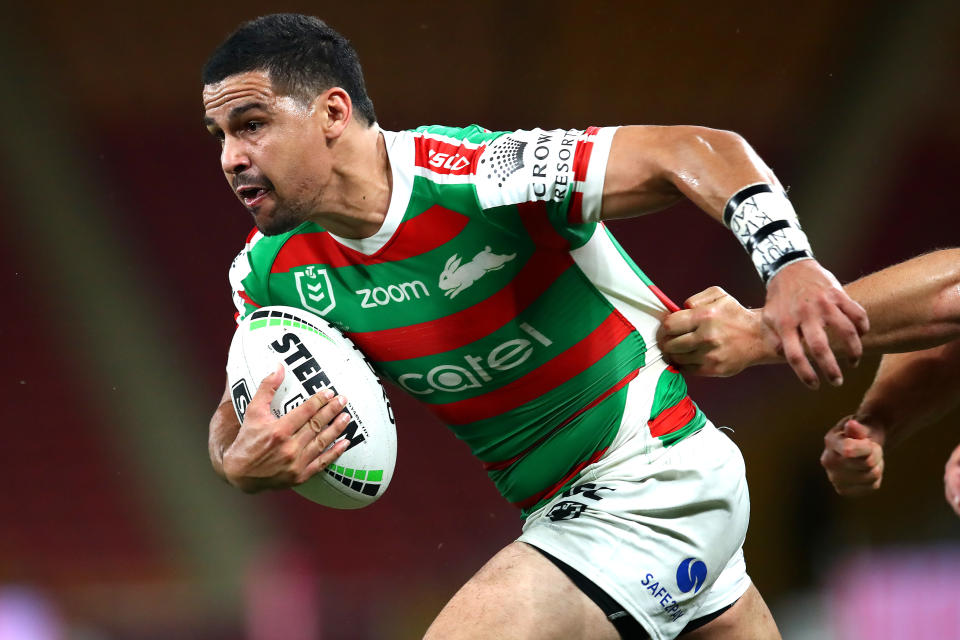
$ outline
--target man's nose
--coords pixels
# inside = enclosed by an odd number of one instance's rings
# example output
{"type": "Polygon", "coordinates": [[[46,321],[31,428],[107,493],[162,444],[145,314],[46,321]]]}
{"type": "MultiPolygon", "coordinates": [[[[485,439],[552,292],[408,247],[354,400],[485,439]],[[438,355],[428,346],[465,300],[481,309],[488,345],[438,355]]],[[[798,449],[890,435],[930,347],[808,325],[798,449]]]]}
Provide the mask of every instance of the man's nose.
{"type": "Polygon", "coordinates": [[[228,174],[237,174],[250,168],[250,160],[242,145],[237,142],[227,138],[224,142],[221,154],[221,163],[223,171],[228,174]]]}

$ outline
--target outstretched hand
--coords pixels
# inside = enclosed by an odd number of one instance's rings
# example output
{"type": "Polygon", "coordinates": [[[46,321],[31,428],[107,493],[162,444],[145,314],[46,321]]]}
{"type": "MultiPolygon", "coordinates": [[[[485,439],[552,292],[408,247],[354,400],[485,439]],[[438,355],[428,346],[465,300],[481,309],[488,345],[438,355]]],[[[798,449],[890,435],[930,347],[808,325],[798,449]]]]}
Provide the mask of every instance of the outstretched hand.
{"type": "Polygon", "coordinates": [[[946,464],[944,480],[945,488],[945,496],[948,503],[955,512],[960,516],[960,446],[957,446],[954,450],[946,464]]]}
{"type": "Polygon", "coordinates": [[[331,447],[350,421],[349,415],[342,412],[346,400],[327,390],[318,393],[280,418],[275,418],[270,408],[271,402],[284,377],[283,366],[263,380],[248,406],[236,438],[223,454],[223,471],[229,482],[247,492],[290,487],[301,484],[336,460],[350,444],[345,438],[331,447]]]}
{"type": "Polygon", "coordinates": [[[824,448],[820,461],[837,493],[844,496],[858,496],[867,494],[879,489],[882,481],[884,468],[883,446],[884,438],[883,432],[860,422],[851,416],[846,416],[824,436],[824,448]]]}
{"type": "Polygon", "coordinates": [[[776,335],[764,323],[759,311],[744,308],[737,300],[721,288],[713,286],[687,299],[684,304],[686,308],[667,315],[663,320],[657,332],[657,342],[666,360],[684,372],[707,376],[723,377],[732,376],[752,365],[776,361],[779,341],[776,335]]]}
{"type": "Polygon", "coordinates": [[[805,343],[811,359],[834,386],[843,383],[842,372],[830,344],[829,333],[838,345],[838,351],[843,354],[855,365],[862,354],[861,336],[870,329],[866,311],[844,291],[835,277],[813,260],[803,260],[784,266],[768,283],[766,303],[762,311],[764,320],[779,336],[785,358],[799,378],[809,387],[815,389],[819,387],[819,378],[804,350],[805,343]]]}

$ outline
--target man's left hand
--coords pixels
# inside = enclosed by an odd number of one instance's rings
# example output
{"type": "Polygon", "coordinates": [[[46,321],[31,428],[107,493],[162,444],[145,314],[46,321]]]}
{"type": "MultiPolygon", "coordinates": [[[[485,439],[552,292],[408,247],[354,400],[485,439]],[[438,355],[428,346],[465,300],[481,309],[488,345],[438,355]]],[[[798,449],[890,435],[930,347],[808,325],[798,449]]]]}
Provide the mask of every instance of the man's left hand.
{"type": "Polygon", "coordinates": [[[846,294],[835,277],[813,259],[795,262],[784,267],[768,282],[766,303],[762,311],[763,319],[777,334],[781,340],[784,356],[799,378],[809,387],[814,389],[819,386],[819,378],[804,350],[804,343],[812,360],[834,386],[843,383],[842,372],[830,344],[830,336],[838,346],[838,352],[843,354],[855,365],[862,354],[861,336],[869,330],[869,323],[865,309],[846,294]]]}

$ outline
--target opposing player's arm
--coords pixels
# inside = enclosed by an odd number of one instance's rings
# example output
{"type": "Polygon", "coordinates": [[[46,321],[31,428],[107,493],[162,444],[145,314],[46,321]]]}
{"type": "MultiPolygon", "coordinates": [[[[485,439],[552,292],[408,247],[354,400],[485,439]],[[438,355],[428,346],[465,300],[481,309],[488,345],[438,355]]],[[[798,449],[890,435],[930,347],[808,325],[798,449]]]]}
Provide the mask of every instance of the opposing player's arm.
{"type": "Polygon", "coordinates": [[[825,435],[821,462],[832,484],[840,495],[860,495],[878,489],[882,480],[884,465],[884,450],[911,436],[921,429],[938,421],[960,404],[960,339],[932,348],[913,352],[887,354],[883,358],[873,383],[864,396],[855,414],[842,420],[825,435]]]}
{"type": "MultiPolygon", "coordinates": [[[[844,287],[849,295],[866,309],[871,321],[869,331],[862,336],[863,348],[869,352],[894,352],[927,348],[960,338],[960,249],[953,248],[929,253],[860,278],[844,287]]],[[[664,318],[657,340],[668,359],[692,373],[715,376],[732,375],[749,366],[783,361],[778,339],[770,327],[762,322],[759,310],[745,309],[731,296],[718,287],[713,287],[687,299],[687,308],[664,318]]],[[[831,344],[837,349],[843,349],[843,343],[831,335],[831,344]]]]}
{"type": "Polygon", "coordinates": [[[950,411],[960,405],[960,340],[954,340],[946,344],[914,352],[886,354],[883,358],[872,385],[865,394],[855,414],[856,419],[881,430],[884,434],[883,445],[894,445],[913,434],[919,429],[938,421],[950,411]]]}
{"type": "Polygon", "coordinates": [[[835,277],[816,262],[791,205],[775,176],[739,134],[701,127],[661,127],[639,126],[618,128],[613,138],[606,168],[600,217],[607,220],[634,216],[663,208],[685,196],[709,215],[728,226],[749,254],[767,288],[767,300],[761,318],[776,332],[787,362],[808,386],[816,388],[820,381],[807,355],[834,384],[842,384],[842,372],[828,340],[826,329],[844,344],[846,354],[856,361],[861,353],[860,335],[869,327],[865,311],[844,292],[835,277]]]}
{"type": "Polygon", "coordinates": [[[208,447],[212,465],[218,474],[232,485],[250,493],[268,489],[284,489],[301,484],[336,460],[351,443],[345,438],[332,445],[350,422],[350,415],[343,412],[346,400],[325,389],[279,418],[274,418],[269,406],[285,375],[281,366],[277,371],[264,379],[247,407],[242,424],[234,414],[228,386],[210,421],[208,447]]]}
{"type": "Polygon", "coordinates": [[[936,251],[914,258],[863,277],[844,287],[850,295],[867,309],[871,322],[871,329],[863,338],[865,348],[877,352],[909,351],[934,346],[960,337],[960,247],[936,251]]]}

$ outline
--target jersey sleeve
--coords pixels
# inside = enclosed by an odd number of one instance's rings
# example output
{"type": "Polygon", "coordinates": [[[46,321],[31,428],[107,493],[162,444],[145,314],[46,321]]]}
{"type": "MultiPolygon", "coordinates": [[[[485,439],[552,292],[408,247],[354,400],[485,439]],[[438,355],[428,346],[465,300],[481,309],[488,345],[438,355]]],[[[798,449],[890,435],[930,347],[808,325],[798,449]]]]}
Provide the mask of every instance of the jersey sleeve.
{"type": "Polygon", "coordinates": [[[616,127],[591,127],[584,130],[520,130],[502,134],[485,144],[476,160],[476,192],[481,207],[487,211],[510,205],[539,202],[545,205],[552,222],[559,230],[594,224],[600,220],[603,187],[609,153],[616,127]]]}
{"type": "Polygon", "coordinates": [[[229,279],[232,291],[232,297],[235,308],[234,319],[238,323],[249,313],[263,306],[268,305],[267,294],[266,277],[255,268],[256,262],[253,257],[253,250],[259,240],[264,237],[255,228],[249,235],[243,248],[234,259],[229,270],[229,279]]]}

